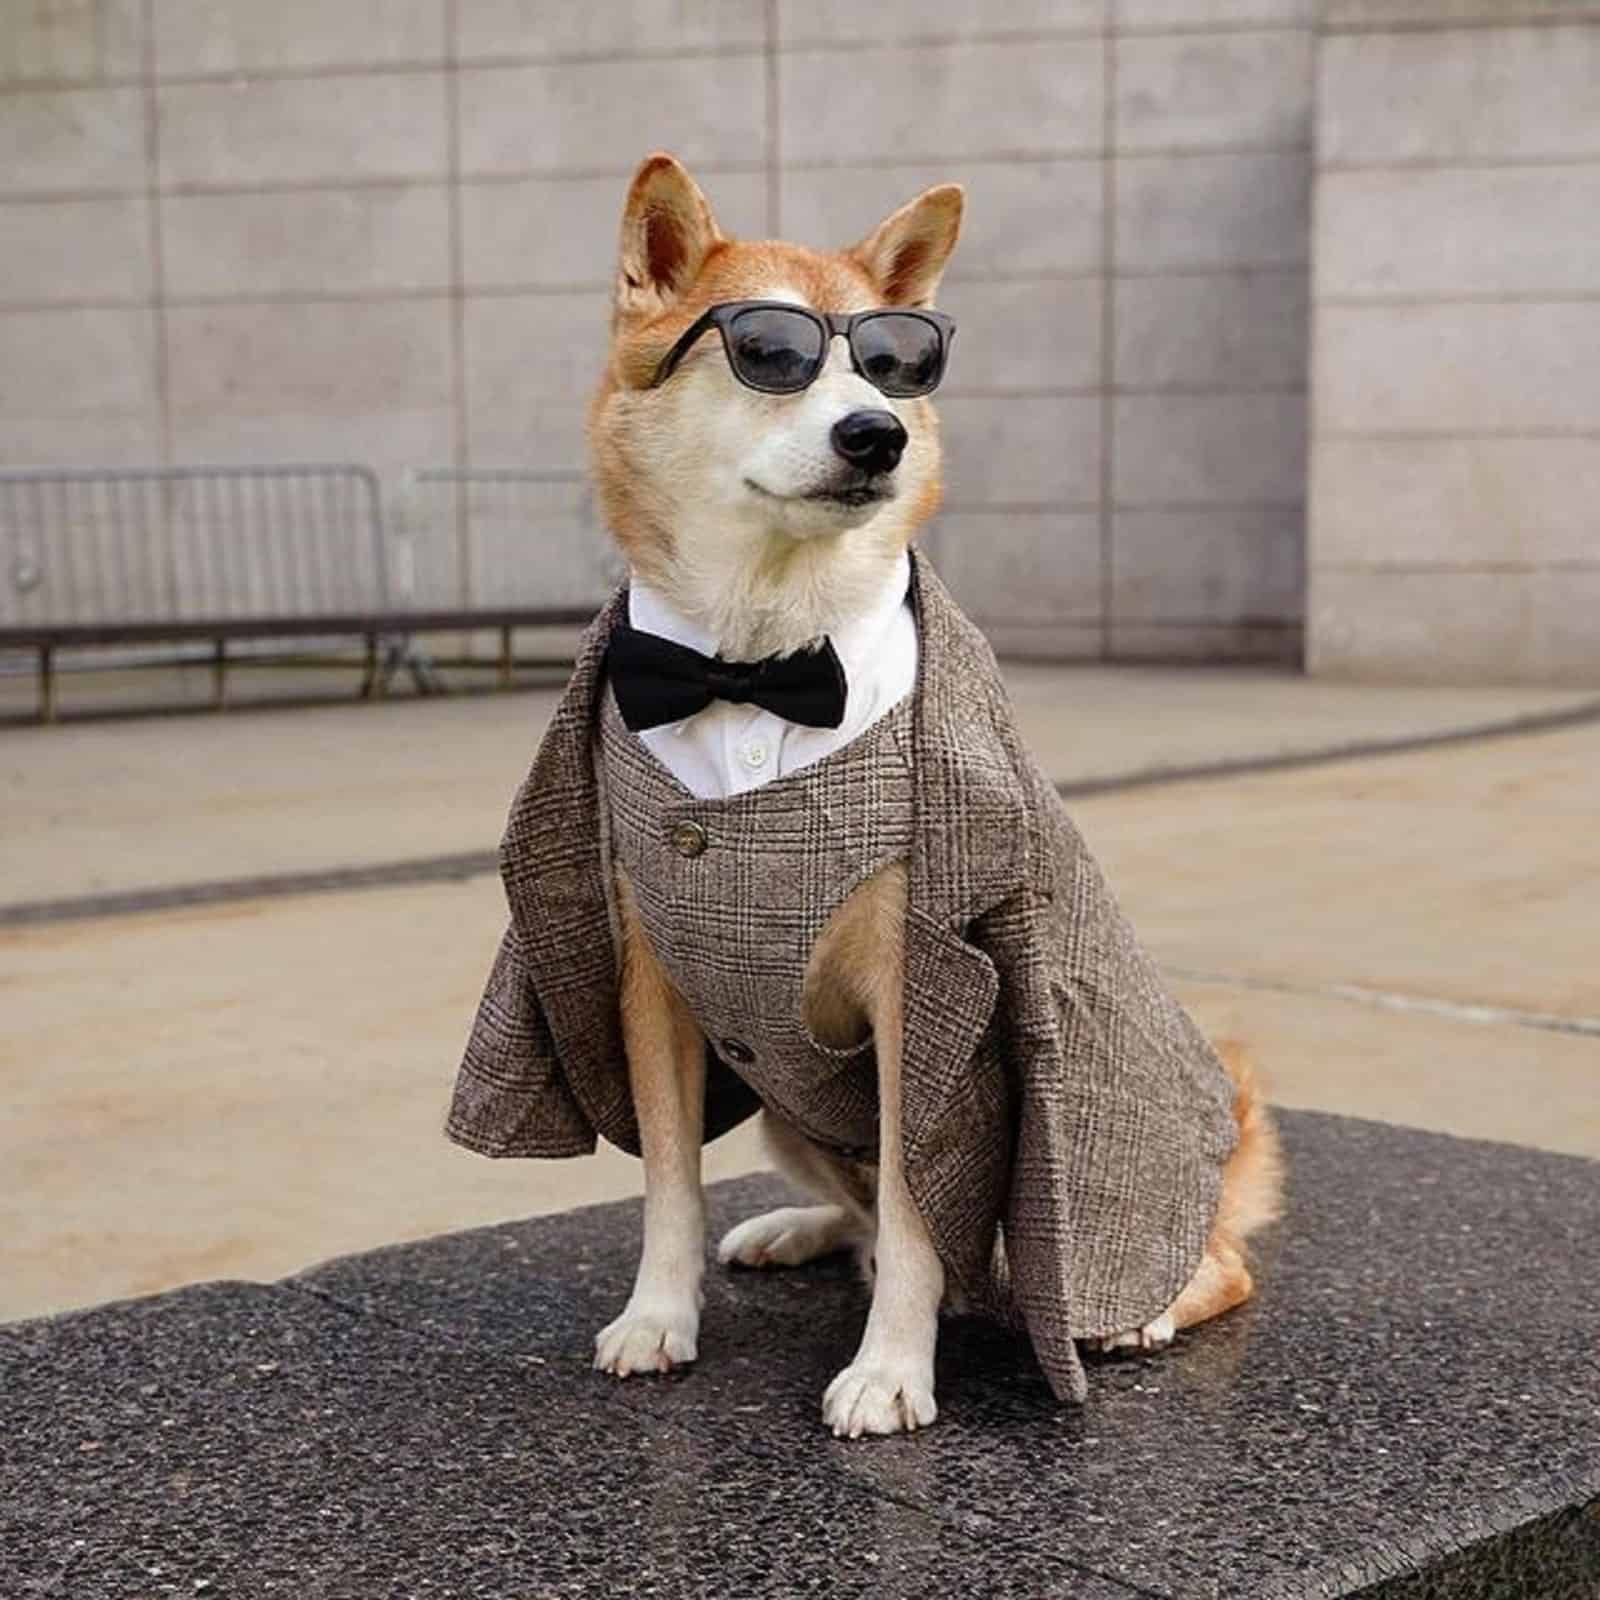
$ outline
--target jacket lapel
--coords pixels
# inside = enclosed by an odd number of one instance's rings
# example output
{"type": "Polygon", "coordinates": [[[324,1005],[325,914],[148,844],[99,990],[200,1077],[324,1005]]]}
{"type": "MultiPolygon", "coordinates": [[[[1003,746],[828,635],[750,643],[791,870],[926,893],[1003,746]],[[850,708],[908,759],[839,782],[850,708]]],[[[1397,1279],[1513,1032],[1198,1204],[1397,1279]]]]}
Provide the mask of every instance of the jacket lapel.
{"type": "Polygon", "coordinates": [[[919,633],[917,700],[914,727],[915,818],[909,870],[904,1012],[907,1070],[902,1091],[908,1166],[933,1157],[946,1143],[942,1125],[967,1101],[966,1077],[993,1013],[1000,987],[993,963],[965,937],[971,923],[1018,891],[1024,880],[1027,855],[1026,806],[1001,728],[1010,726],[994,659],[985,640],[959,610],[925,560],[912,551],[912,593],[919,633]]]}

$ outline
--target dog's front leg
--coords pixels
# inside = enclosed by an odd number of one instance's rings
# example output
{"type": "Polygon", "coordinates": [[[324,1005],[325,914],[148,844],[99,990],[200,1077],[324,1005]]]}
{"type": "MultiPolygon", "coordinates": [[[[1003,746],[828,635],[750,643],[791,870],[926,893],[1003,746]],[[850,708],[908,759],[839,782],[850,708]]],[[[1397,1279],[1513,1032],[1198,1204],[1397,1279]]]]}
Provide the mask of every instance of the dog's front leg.
{"type": "Polygon", "coordinates": [[[700,1187],[705,1075],[705,1038],[647,942],[630,885],[618,872],[617,894],[622,926],[621,1011],[631,1090],[640,1132],[645,1184],[643,1248],[633,1291],[623,1313],[596,1336],[595,1367],[622,1376],[642,1372],[662,1372],[695,1359],[704,1273],[704,1206],[700,1187]]]}
{"type": "Polygon", "coordinates": [[[878,1065],[880,1119],[874,1289],[866,1329],[854,1361],[835,1378],[823,1397],[823,1421],[840,1437],[909,1432],[935,1421],[934,1360],[944,1279],[943,1266],[905,1182],[901,1125],[901,1088],[903,1057],[902,960],[898,938],[889,940],[894,956],[877,967],[867,999],[878,1065]]]}

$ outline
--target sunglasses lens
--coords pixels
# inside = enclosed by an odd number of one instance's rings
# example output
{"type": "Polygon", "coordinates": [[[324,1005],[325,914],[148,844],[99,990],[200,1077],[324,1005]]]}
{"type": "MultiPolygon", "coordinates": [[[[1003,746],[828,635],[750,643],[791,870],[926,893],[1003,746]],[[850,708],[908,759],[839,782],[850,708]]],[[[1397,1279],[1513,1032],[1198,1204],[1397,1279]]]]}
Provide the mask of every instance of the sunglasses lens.
{"type": "Polygon", "coordinates": [[[924,318],[905,313],[890,312],[868,318],[857,324],[853,342],[856,358],[862,375],[886,396],[909,397],[927,394],[935,388],[942,377],[944,362],[943,342],[938,327],[924,318]]]}
{"type": "Polygon", "coordinates": [[[769,392],[791,393],[805,388],[815,376],[826,352],[823,330],[808,315],[776,308],[764,307],[741,312],[728,326],[728,348],[731,363],[738,378],[749,386],[769,392]]]}

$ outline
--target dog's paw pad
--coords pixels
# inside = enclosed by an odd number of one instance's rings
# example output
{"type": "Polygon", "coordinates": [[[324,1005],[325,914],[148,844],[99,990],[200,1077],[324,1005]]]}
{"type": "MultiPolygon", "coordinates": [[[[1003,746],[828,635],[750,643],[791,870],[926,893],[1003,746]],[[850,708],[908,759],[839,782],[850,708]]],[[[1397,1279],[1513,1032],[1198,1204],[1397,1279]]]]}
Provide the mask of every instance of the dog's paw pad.
{"type": "Polygon", "coordinates": [[[931,1424],[938,1415],[931,1374],[912,1366],[856,1362],[839,1373],[831,1383],[823,1398],[823,1420],[835,1437],[855,1439],[867,1435],[887,1435],[913,1431],[931,1424]]]}
{"type": "Polygon", "coordinates": [[[1169,1310],[1140,1328],[1127,1330],[1091,1341],[1091,1347],[1101,1353],[1113,1353],[1126,1350],[1149,1352],[1162,1349],[1171,1344],[1175,1336],[1175,1323],[1169,1310]]]}
{"type": "Polygon", "coordinates": [[[754,1268],[773,1266],[798,1266],[844,1248],[852,1238],[845,1215],[835,1206],[783,1208],[747,1219],[733,1227],[721,1240],[718,1249],[719,1262],[754,1268]]]}
{"type": "Polygon", "coordinates": [[[596,1335],[594,1368],[621,1377],[643,1373],[664,1373],[696,1360],[698,1316],[694,1314],[629,1309],[596,1335]]]}

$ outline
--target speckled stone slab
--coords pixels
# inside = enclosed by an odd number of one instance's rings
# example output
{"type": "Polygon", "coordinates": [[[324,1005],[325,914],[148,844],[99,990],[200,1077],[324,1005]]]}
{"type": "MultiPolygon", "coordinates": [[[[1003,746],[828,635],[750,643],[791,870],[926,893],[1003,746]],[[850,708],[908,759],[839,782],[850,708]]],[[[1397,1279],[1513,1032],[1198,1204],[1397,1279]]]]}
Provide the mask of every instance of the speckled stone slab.
{"type": "MultiPolygon", "coordinates": [[[[588,1369],[592,1334],[626,1298],[637,1247],[638,1206],[606,1206],[337,1260],[281,1285],[213,1285],[0,1330],[0,1377],[8,1435],[0,1450],[0,1596],[292,1595],[298,1597],[623,1595],[1168,1596],[1596,1599],[1600,1594],[1600,1164],[1313,1114],[1283,1116],[1293,1175],[1290,1214],[1261,1250],[1261,1297],[1162,1354],[1097,1362],[1083,1408],[1059,1408],[1020,1343],[976,1321],[947,1322],[940,1350],[940,1423],[915,1438],[842,1444],[820,1426],[819,1394],[859,1337],[867,1294],[842,1262],[775,1274],[710,1271],[699,1364],[686,1376],[616,1382],[588,1369]]],[[[715,1229],[784,1195],[776,1181],[757,1178],[712,1191],[715,1229]]]]}

